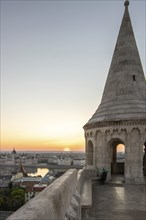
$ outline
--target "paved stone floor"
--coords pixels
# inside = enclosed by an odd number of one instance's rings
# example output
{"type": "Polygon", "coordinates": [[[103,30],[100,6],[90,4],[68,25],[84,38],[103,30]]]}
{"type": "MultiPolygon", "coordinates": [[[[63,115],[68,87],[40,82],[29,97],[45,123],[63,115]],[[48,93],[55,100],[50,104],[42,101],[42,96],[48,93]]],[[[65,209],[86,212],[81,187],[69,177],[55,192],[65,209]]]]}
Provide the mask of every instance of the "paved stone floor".
{"type": "Polygon", "coordinates": [[[92,193],[93,204],[92,208],[86,209],[83,213],[82,220],[146,220],[146,186],[144,185],[125,185],[119,182],[115,183],[113,182],[109,184],[101,185],[98,184],[94,182],[93,184],[93,188],[92,193]]]}

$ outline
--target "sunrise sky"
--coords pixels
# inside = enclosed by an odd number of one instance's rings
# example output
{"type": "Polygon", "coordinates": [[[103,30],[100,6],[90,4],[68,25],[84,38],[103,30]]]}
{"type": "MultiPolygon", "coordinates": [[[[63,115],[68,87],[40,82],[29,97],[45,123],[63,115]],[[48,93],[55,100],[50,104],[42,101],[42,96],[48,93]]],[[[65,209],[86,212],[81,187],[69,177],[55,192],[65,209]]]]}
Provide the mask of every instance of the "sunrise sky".
{"type": "MultiPolygon", "coordinates": [[[[12,150],[13,146],[17,151],[54,150],[84,150],[84,135],[83,126],[93,114],[100,103],[101,98],[120,26],[124,11],[124,1],[117,0],[111,1],[42,1],[15,1],[1,1],[1,107],[1,150],[12,150]]],[[[140,54],[143,67],[145,73],[145,28],[146,4],[145,0],[131,0],[129,9],[134,31],[140,54]]]]}

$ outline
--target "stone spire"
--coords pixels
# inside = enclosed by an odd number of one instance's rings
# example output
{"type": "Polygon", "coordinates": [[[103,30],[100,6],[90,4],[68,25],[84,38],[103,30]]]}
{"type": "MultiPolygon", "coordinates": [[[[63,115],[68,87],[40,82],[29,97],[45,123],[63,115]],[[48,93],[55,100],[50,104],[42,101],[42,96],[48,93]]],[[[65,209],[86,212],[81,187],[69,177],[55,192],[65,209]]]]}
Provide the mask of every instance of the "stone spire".
{"type": "Polygon", "coordinates": [[[95,113],[85,126],[91,124],[98,122],[113,121],[146,119],[146,82],[140,59],[140,58],[136,43],[130,18],[128,9],[129,1],[125,1],[125,10],[118,37],[117,40],[111,64],[105,86],[102,98],[101,103],[95,113]]]}
{"type": "Polygon", "coordinates": [[[28,176],[26,171],[22,164],[21,159],[20,160],[20,168],[19,172],[21,172],[25,178],[26,177],[28,176]]]}

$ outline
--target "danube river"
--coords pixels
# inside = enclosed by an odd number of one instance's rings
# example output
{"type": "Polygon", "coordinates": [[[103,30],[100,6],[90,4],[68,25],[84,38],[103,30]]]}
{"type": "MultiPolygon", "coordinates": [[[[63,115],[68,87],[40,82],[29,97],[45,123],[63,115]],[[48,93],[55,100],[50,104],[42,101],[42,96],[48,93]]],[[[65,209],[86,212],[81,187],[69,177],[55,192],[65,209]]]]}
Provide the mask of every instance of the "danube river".
{"type": "Polygon", "coordinates": [[[37,171],[34,173],[28,173],[29,176],[40,176],[44,177],[49,171],[49,169],[47,168],[37,168],[37,171]]]}

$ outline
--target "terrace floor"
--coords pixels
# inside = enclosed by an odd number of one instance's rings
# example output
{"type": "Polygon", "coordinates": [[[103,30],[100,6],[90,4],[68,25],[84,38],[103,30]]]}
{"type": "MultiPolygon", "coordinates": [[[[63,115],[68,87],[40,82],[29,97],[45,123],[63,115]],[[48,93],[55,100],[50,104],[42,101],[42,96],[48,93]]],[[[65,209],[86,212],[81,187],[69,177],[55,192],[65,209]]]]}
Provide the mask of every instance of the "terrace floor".
{"type": "Polygon", "coordinates": [[[109,183],[102,185],[96,182],[93,183],[92,188],[92,207],[83,211],[83,213],[82,220],[146,220],[146,185],[127,185],[123,184],[123,178],[119,176],[115,178],[109,183]]]}

